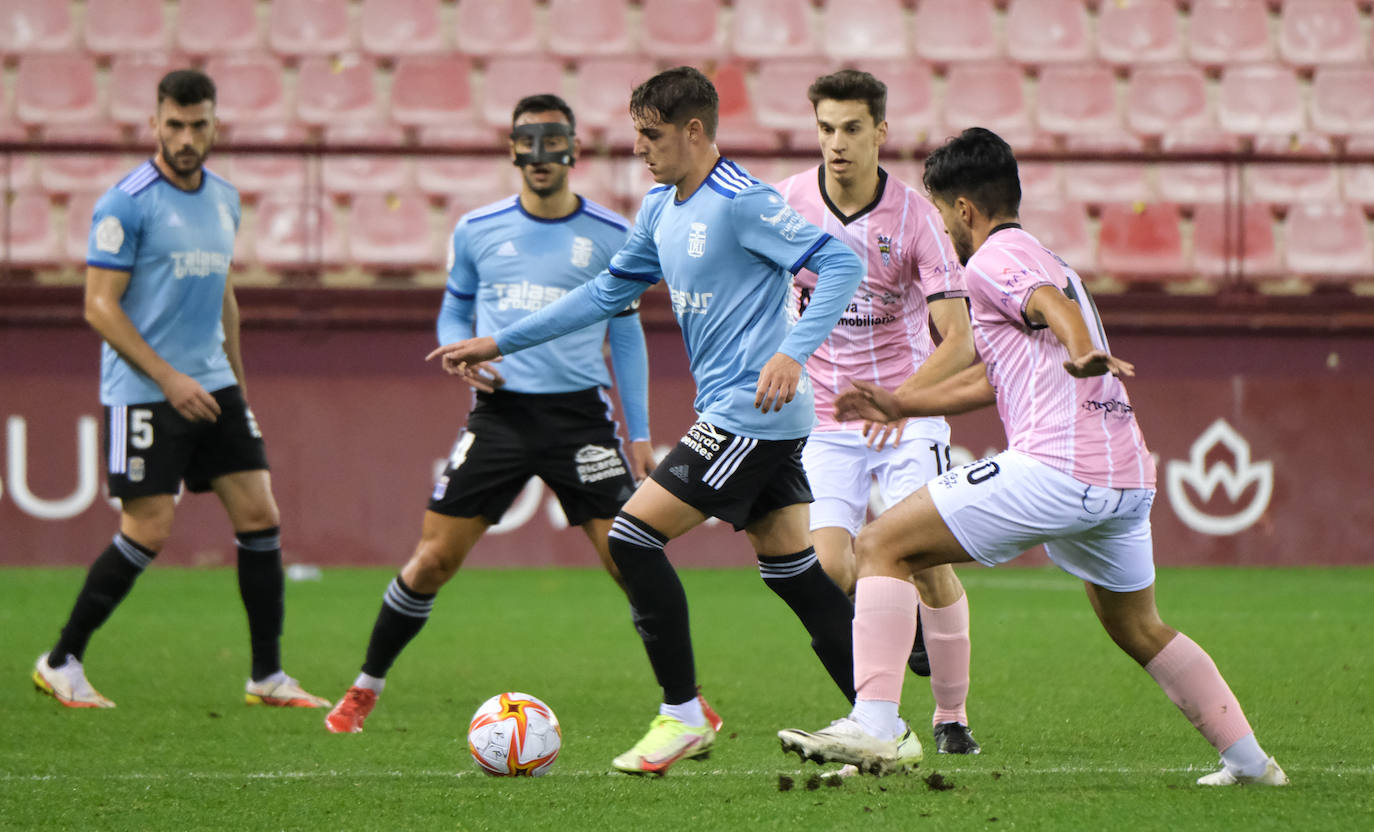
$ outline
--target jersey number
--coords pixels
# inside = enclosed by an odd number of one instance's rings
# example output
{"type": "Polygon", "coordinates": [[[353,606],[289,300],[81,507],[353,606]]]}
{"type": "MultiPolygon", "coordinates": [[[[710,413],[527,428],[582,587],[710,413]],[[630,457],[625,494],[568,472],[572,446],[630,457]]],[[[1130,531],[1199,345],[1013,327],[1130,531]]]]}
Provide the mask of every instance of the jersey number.
{"type": "Polygon", "coordinates": [[[943,468],[942,470],[941,448],[941,444],[932,443],[929,447],[935,459],[935,472],[937,476],[943,472],[949,470],[951,466],[950,450],[950,446],[944,444],[943,468]]]}
{"type": "Polygon", "coordinates": [[[133,409],[129,415],[129,443],[131,447],[141,450],[150,448],[154,441],[152,420],[153,412],[148,409],[133,409]]]}
{"type": "Polygon", "coordinates": [[[1000,467],[994,460],[986,460],[970,470],[966,476],[968,482],[975,485],[986,481],[1001,472],[1000,467]]]}

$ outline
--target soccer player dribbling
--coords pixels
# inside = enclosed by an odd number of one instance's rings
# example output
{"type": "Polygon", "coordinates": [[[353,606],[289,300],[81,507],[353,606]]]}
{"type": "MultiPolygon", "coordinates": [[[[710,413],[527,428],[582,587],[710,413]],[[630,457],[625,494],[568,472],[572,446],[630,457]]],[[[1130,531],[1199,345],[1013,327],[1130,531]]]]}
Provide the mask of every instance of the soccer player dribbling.
{"type": "Polygon", "coordinates": [[[1146,671],[1220,754],[1222,769],[1198,779],[1200,785],[1288,784],[1284,771],[1261,748],[1237,700],[1208,654],[1188,637],[1162,623],[1155,604],[1150,509],[1155,493],[1155,469],[1120,377],[1133,375],[1133,366],[1111,354],[1095,307],[1078,274],[1018,225],[1020,191],[1016,162],[1008,143],[984,128],[970,128],[932,153],[925,162],[924,182],[966,269],[976,345],[984,361],[933,385],[906,383],[894,393],[860,379],[836,402],[836,417],[884,421],[900,417],[963,413],[995,403],[1008,436],[1009,450],[946,473],[864,527],[854,545],[859,568],[854,626],[856,702],[851,714],[814,733],[790,728],[778,733],[783,749],[812,759],[847,763],[877,775],[891,770],[898,751],[892,738],[905,661],[915,629],[913,572],[943,564],[976,561],[993,567],[1040,543],[1058,567],[1083,580],[1092,607],[1113,641],[1146,671]]]}

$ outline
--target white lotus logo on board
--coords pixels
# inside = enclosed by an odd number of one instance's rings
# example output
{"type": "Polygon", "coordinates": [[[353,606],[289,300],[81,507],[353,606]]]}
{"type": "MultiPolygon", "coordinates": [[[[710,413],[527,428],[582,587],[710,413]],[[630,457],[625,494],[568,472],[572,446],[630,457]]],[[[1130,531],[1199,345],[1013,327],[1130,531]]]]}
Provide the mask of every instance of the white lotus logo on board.
{"type": "Polygon", "coordinates": [[[1167,466],[1167,491],[1171,506],[1182,521],[1193,530],[1206,534],[1224,536],[1236,534],[1253,525],[1267,509],[1273,490],[1273,463],[1269,461],[1252,462],[1250,444],[1224,419],[1218,418],[1192,443],[1189,461],[1170,460],[1167,466]],[[1258,485],[1249,504],[1230,514],[1220,515],[1205,512],[1193,504],[1185,485],[1190,487],[1206,505],[1219,485],[1232,503],[1237,502],[1252,485],[1258,485]],[[1207,455],[1219,445],[1226,449],[1234,461],[1234,468],[1225,460],[1217,461],[1209,468],[1206,462],[1207,455]]]}

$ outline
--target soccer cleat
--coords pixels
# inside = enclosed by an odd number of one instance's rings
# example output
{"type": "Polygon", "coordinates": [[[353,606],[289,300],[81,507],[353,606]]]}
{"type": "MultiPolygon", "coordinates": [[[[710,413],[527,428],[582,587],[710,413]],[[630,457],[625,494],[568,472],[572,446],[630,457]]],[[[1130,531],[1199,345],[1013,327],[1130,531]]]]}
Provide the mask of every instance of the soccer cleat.
{"type": "Polygon", "coordinates": [[[1278,765],[1274,757],[1269,757],[1266,762],[1265,770],[1261,775],[1251,776],[1236,774],[1226,767],[1211,774],[1198,778],[1197,784],[1207,786],[1259,785],[1270,786],[1282,786],[1289,785],[1290,781],[1285,773],[1278,765]]]}
{"type": "Polygon", "coordinates": [[[676,762],[683,759],[704,759],[708,757],[715,740],[715,732],[710,725],[691,727],[670,716],[660,715],[653,720],[649,731],[635,746],[612,761],[613,768],[624,773],[639,775],[649,774],[661,776],[676,762]]]}
{"type": "Polygon", "coordinates": [[[47,663],[48,653],[45,653],[38,658],[31,678],[37,690],[51,696],[64,706],[72,708],[114,708],[116,704],[95,690],[86,679],[82,665],[74,656],[68,656],[66,663],[59,668],[51,668],[47,663]]]}
{"type": "Polygon", "coordinates": [[[245,687],[245,702],[250,705],[258,704],[276,707],[318,708],[329,708],[331,703],[327,700],[304,691],[297,680],[281,673],[260,682],[248,681],[245,687]]]}
{"type": "Polygon", "coordinates": [[[333,733],[362,733],[364,722],[376,704],[378,696],[376,692],[370,689],[354,686],[349,688],[345,695],[327,715],[324,721],[327,729],[333,733]]]}
{"type": "Polygon", "coordinates": [[[796,752],[803,761],[809,759],[819,763],[836,762],[853,765],[861,772],[880,776],[914,767],[923,758],[923,749],[914,731],[908,726],[901,737],[895,740],[882,740],[867,733],[851,718],[845,717],[816,732],[787,729],[777,732],[783,752],[796,752]]]}
{"type": "Polygon", "coordinates": [[[937,753],[944,754],[981,754],[981,746],[971,735],[970,729],[964,724],[957,722],[946,722],[935,726],[933,733],[936,743],[937,753]]]}
{"type": "Polygon", "coordinates": [[[714,732],[718,733],[722,730],[723,724],[723,720],[707,701],[698,687],[698,692],[697,699],[708,722],[714,732]]]}

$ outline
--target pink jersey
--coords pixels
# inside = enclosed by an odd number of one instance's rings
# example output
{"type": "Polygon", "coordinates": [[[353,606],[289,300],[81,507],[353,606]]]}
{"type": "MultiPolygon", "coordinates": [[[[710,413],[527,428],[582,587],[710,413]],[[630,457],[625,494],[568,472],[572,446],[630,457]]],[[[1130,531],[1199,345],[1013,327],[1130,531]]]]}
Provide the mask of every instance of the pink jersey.
{"type": "MultiPolygon", "coordinates": [[[[921,194],[880,169],[879,195],[874,202],[854,216],[841,218],[823,191],[823,165],[788,178],[775,186],[798,213],[852,248],[865,263],[866,276],[832,333],[806,363],[814,389],[819,431],[857,429],[862,422],[838,423],[833,416],[836,395],[848,389],[850,379],[863,379],[893,390],[909,377],[935,350],[928,324],[928,300],[966,297],[962,271],[935,207],[921,194]]],[[[796,275],[793,285],[793,312],[800,314],[816,285],[816,273],[804,269],[796,275]]],[[[943,419],[912,420],[929,423],[934,438],[948,433],[943,419]]],[[[920,435],[920,424],[908,425],[908,435],[920,435]]]]}
{"type": "Polygon", "coordinates": [[[1095,347],[1109,349],[1096,307],[1078,275],[1060,259],[1018,226],[1008,225],[995,230],[965,266],[971,305],[975,343],[997,395],[998,409],[1008,437],[1009,446],[1085,483],[1117,488],[1153,488],[1157,474],[1122,381],[1109,374],[1087,379],[1075,379],[1062,368],[1069,352],[1047,327],[1030,325],[1024,314],[1033,290],[1044,285],[1055,285],[1077,302],[1095,347]]]}

